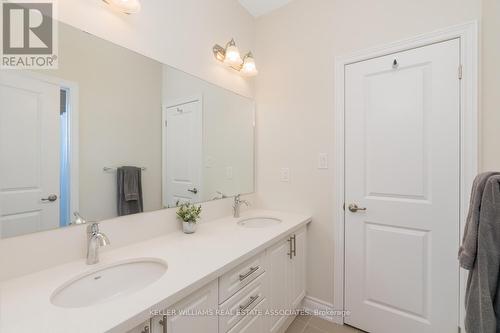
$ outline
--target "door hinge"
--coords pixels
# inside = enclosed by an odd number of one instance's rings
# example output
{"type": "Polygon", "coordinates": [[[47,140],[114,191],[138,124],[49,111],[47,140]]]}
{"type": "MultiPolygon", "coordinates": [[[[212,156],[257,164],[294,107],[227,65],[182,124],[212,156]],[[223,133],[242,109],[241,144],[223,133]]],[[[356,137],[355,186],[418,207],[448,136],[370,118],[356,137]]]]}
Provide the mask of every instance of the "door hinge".
{"type": "Polygon", "coordinates": [[[164,126],[167,127],[167,120],[164,121],[164,126]]]}
{"type": "Polygon", "coordinates": [[[463,77],[463,66],[461,65],[459,65],[458,72],[458,77],[460,81],[463,77]]]}

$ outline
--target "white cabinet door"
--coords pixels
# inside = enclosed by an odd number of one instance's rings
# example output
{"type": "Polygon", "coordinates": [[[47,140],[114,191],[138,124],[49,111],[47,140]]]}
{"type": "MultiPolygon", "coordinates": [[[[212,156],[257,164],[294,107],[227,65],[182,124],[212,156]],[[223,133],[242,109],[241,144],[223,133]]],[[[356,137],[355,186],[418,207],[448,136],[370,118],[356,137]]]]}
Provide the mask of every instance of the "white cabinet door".
{"type": "Polygon", "coordinates": [[[272,333],[281,332],[282,327],[290,315],[284,311],[295,310],[299,308],[306,293],[306,264],[307,228],[306,226],[269,249],[266,252],[268,283],[268,311],[273,315],[267,316],[268,326],[267,332],[272,333]]]}
{"type": "Polygon", "coordinates": [[[272,315],[267,316],[269,322],[268,325],[270,333],[278,332],[287,318],[286,316],[275,312],[288,308],[287,304],[290,298],[288,273],[290,262],[291,241],[289,237],[287,240],[284,240],[267,250],[268,280],[269,293],[268,302],[268,307],[269,311],[273,312],[272,315]]]}
{"type": "Polygon", "coordinates": [[[151,325],[150,320],[147,321],[139,325],[133,329],[127,332],[128,333],[152,333],[151,329],[151,325]]]}
{"type": "Polygon", "coordinates": [[[197,291],[181,301],[166,311],[167,317],[162,317],[158,316],[153,319],[153,333],[159,333],[165,332],[172,333],[192,333],[196,332],[211,333],[218,333],[218,318],[216,314],[218,307],[218,280],[215,281],[197,291]],[[162,319],[167,319],[165,323],[162,319]],[[212,311],[213,315],[208,312],[212,311]],[[166,331],[164,326],[166,323],[166,331]]]}
{"type": "Polygon", "coordinates": [[[289,295],[290,296],[288,304],[293,310],[298,309],[306,293],[306,235],[306,228],[303,228],[293,235],[292,236],[293,259],[289,261],[289,270],[288,279],[290,280],[289,295]]]}

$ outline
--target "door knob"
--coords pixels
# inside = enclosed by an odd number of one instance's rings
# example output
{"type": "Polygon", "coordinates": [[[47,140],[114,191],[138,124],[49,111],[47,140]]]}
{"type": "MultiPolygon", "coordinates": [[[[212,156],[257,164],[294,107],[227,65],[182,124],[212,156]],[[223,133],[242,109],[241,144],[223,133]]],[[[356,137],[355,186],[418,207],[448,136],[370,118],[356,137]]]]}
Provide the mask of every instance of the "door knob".
{"type": "Polygon", "coordinates": [[[58,199],[57,195],[53,194],[50,195],[46,198],[42,198],[41,201],[45,202],[49,201],[47,202],[53,202],[57,200],[58,199]]]}
{"type": "Polygon", "coordinates": [[[194,189],[188,189],[188,191],[194,194],[197,194],[198,192],[197,188],[192,188],[194,189]]]}
{"type": "Polygon", "coordinates": [[[361,208],[359,207],[355,204],[350,204],[348,208],[351,212],[355,213],[359,211],[365,211],[368,209],[366,208],[361,208]]]}

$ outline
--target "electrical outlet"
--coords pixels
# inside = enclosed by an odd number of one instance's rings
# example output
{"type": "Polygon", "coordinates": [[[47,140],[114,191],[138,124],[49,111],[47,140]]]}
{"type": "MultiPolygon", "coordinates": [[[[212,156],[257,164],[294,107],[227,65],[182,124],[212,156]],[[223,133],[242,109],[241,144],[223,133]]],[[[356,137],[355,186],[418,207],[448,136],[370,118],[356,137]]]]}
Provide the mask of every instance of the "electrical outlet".
{"type": "Polygon", "coordinates": [[[290,182],[290,169],[288,168],[282,168],[280,172],[280,181],[283,182],[290,182]]]}
{"type": "Polygon", "coordinates": [[[320,153],[318,159],[318,169],[328,169],[328,154],[324,153],[320,153]]]}

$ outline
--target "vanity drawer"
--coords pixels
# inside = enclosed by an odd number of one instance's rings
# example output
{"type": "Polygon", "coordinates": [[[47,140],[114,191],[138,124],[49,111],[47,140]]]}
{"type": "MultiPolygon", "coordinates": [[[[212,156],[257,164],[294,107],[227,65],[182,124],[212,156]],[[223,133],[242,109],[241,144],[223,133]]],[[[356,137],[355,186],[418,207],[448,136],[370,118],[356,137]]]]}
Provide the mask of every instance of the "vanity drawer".
{"type": "Polygon", "coordinates": [[[255,313],[250,313],[231,329],[228,333],[261,333],[266,332],[266,316],[262,313],[264,313],[267,306],[267,299],[263,299],[252,311],[255,313]]]}
{"type": "Polygon", "coordinates": [[[245,312],[250,311],[256,307],[266,296],[264,293],[264,286],[266,275],[264,272],[252,282],[238,292],[225,302],[219,306],[220,313],[219,318],[219,333],[228,332],[233,327],[242,319],[246,317],[245,312]]]}
{"type": "Polygon", "coordinates": [[[264,266],[264,257],[265,253],[264,252],[260,254],[242,264],[219,278],[219,304],[221,304],[260,275],[265,271],[264,266]]]}

